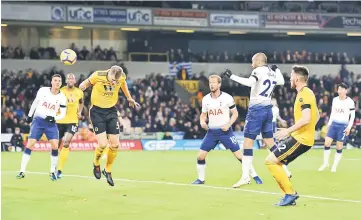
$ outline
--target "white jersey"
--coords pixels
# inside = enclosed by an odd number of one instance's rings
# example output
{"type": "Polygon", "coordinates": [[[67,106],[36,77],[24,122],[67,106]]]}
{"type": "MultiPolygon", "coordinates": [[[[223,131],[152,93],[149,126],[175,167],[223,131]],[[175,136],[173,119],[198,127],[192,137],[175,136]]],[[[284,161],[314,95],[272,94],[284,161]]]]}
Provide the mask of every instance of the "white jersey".
{"type": "Polygon", "coordinates": [[[279,112],[280,114],[279,108],[277,106],[273,106],[272,108],[273,118],[272,117],[272,122],[276,122],[278,117],[279,117],[279,112]]]}
{"type": "Polygon", "coordinates": [[[283,85],[284,81],[283,76],[280,70],[273,71],[269,66],[265,65],[265,66],[255,68],[252,72],[250,76],[255,78],[257,82],[251,87],[250,100],[250,107],[256,105],[261,105],[265,106],[272,105],[271,100],[273,91],[276,85],[283,85]]]}
{"type": "Polygon", "coordinates": [[[353,100],[349,97],[346,97],[346,99],[342,100],[338,97],[333,98],[332,104],[332,108],[330,117],[328,125],[331,125],[333,121],[334,122],[343,124],[347,125],[347,124],[352,126],[353,122],[353,120],[351,116],[352,121],[351,123],[350,117],[351,111],[354,115],[355,108],[355,104],[353,100]]]}
{"type": "Polygon", "coordinates": [[[230,122],[230,110],[236,107],[232,96],[224,92],[221,92],[220,96],[216,98],[212,98],[210,93],[203,97],[202,102],[202,112],[204,113],[208,113],[209,123],[208,122],[208,127],[212,129],[220,128],[230,122]]]}
{"type": "Polygon", "coordinates": [[[43,87],[38,90],[38,92],[29,112],[28,116],[33,117],[40,117],[44,119],[48,116],[51,116],[58,120],[65,116],[66,110],[66,104],[67,100],[65,96],[62,92],[59,91],[59,93],[55,95],[51,93],[51,88],[49,87],[43,87]],[[60,108],[60,115],[56,116],[59,111],[59,110],[60,108]]]}

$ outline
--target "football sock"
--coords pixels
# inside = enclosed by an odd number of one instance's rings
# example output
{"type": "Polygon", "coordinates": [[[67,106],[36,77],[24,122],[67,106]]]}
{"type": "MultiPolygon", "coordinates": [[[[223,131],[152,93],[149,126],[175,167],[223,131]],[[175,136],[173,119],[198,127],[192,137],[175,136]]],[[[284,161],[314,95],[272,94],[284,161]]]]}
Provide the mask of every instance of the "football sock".
{"type": "Polygon", "coordinates": [[[325,145],[324,150],[324,159],[323,164],[327,165],[329,162],[329,158],[331,153],[330,148],[331,147],[326,147],[325,145]]]}
{"type": "Polygon", "coordinates": [[[286,194],[295,194],[295,190],[294,190],[290,181],[285,171],[280,164],[276,164],[268,161],[266,161],[266,165],[268,169],[277,182],[282,191],[286,194]]]}
{"type": "Polygon", "coordinates": [[[100,164],[100,158],[103,152],[106,147],[107,146],[102,146],[98,145],[95,150],[94,156],[94,160],[93,162],[95,166],[99,166],[100,164]]]}
{"type": "Polygon", "coordinates": [[[67,161],[69,154],[69,145],[66,146],[64,145],[61,150],[60,153],[58,166],[58,170],[61,170],[62,171],[64,167],[66,161],[67,161]]]}
{"type": "Polygon", "coordinates": [[[109,147],[106,147],[103,152],[102,154],[103,156],[106,155],[107,156],[109,151],[109,147]]]}
{"type": "Polygon", "coordinates": [[[32,152],[31,149],[27,148],[24,151],[23,155],[22,156],[21,165],[20,172],[25,172],[26,170],[27,165],[30,159],[31,153],[32,152]]]}
{"type": "Polygon", "coordinates": [[[337,168],[338,165],[342,157],[342,149],[340,150],[336,150],[335,156],[334,159],[333,168],[337,168]]]}
{"type": "Polygon", "coordinates": [[[111,172],[112,168],[112,166],[117,155],[118,151],[118,147],[109,147],[107,155],[106,166],[105,165],[106,172],[111,172]]]}
{"type": "Polygon", "coordinates": [[[205,175],[206,165],[206,161],[204,160],[199,160],[198,158],[197,163],[197,169],[198,179],[202,181],[205,181],[205,175]]]}
{"type": "Polygon", "coordinates": [[[291,173],[288,169],[287,165],[283,164],[282,167],[285,171],[287,176],[289,176],[287,177],[291,176],[291,173]]]}
{"type": "Polygon", "coordinates": [[[259,176],[258,175],[255,170],[253,166],[253,164],[251,164],[250,169],[250,174],[252,178],[257,177],[255,176],[259,176]]]}
{"type": "Polygon", "coordinates": [[[242,170],[242,179],[249,179],[250,170],[253,165],[252,166],[253,160],[253,149],[244,149],[243,157],[242,170]]]}
{"type": "Polygon", "coordinates": [[[58,161],[58,149],[52,149],[51,154],[51,163],[50,172],[53,173],[55,172],[58,161]]]}

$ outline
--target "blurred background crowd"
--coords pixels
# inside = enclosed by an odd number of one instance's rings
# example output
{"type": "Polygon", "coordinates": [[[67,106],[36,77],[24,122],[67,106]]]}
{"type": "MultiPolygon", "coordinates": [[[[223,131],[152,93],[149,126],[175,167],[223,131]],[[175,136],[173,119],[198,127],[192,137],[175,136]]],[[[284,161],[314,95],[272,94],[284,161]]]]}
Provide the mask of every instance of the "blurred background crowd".
{"type": "MultiPolygon", "coordinates": [[[[174,78],[170,77],[166,77],[159,74],[152,74],[142,79],[132,80],[130,75],[128,85],[132,94],[141,105],[141,108],[134,109],[130,108],[124,96],[120,96],[120,99],[117,105],[123,120],[123,132],[130,132],[139,127],[138,131],[151,132],[174,132],[181,131],[186,132],[185,138],[194,139],[203,138],[204,132],[199,126],[200,102],[202,97],[208,93],[208,91],[199,91],[197,95],[199,99],[195,106],[182,102],[174,91],[174,78]]],[[[15,72],[7,70],[2,71],[1,93],[2,95],[2,133],[13,133],[16,127],[20,128],[21,132],[25,133],[29,133],[29,126],[25,121],[26,115],[35,96],[38,89],[42,86],[50,86],[50,79],[53,74],[60,74],[63,78],[63,83],[65,86],[65,76],[63,71],[54,68],[47,72],[39,73],[34,70],[28,70],[25,72],[15,72]]],[[[309,86],[315,93],[320,111],[321,117],[316,129],[320,131],[320,137],[324,139],[326,126],[331,109],[332,100],[337,94],[337,85],[342,82],[346,82],[351,85],[349,96],[355,101],[357,108],[354,126],[354,135],[361,134],[361,104],[360,100],[361,82],[361,74],[357,75],[342,67],[339,77],[313,75],[309,80],[309,86]]],[[[285,86],[275,88],[273,97],[277,99],[280,110],[281,117],[287,122],[287,126],[294,124],[293,117],[293,101],[296,96],[296,92],[290,88],[289,78],[288,73],[284,73],[286,83],[285,86]]],[[[249,94],[249,89],[239,84],[225,82],[222,90],[235,96],[249,94]]],[[[90,95],[91,91],[86,90],[84,95],[85,105],[83,117],[79,125],[84,127],[88,126],[88,110],[90,103],[90,95]]],[[[240,114],[239,118],[233,126],[235,131],[243,131],[247,109],[244,107],[237,106],[240,114]]],[[[191,79],[207,81],[207,79],[204,75],[194,74],[191,79]]],[[[77,83],[78,84],[88,76],[81,75],[77,83]]]]}

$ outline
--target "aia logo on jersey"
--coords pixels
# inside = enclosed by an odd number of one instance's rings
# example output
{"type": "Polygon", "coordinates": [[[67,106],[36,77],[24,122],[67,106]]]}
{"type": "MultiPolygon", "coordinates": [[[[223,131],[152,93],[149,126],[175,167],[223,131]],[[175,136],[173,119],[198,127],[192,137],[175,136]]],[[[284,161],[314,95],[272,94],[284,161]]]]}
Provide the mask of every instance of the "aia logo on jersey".
{"type": "Polygon", "coordinates": [[[56,111],[55,110],[55,105],[51,103],[43,102],[42,106],[48,109],[56,111]]]}
{"type": "Polygon", "coordinates": [[[340,109],[336,108],[336,112],[339,113],[345,113],[344,110],[345,109],[340,109]]]}
{"type": "Polygon", "coordinates": [[[211,115],[216,115],[214,116],[220,115],[224,114],[223,113],[221,109],[210,109],[208,112],[209,117],[211,115]]]}

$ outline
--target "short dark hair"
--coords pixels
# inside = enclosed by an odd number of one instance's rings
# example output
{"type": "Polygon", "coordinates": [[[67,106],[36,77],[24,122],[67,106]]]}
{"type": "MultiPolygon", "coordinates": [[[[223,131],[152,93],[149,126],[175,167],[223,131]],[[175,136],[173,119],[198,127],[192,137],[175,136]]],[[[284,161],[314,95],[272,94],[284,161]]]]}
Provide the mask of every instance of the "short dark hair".
{"type": "Polygon", "coordinates": [[[338,85],[338,89],[340,87],[346,89],[348,89],[349,88],[347,84],[345,83],[341,83],[338,85]]]}
{"type": "Polygon", "coordinates": [[[293,72],[302,76],[306,79],[304,80],[307,81],[309,76],[309,71],[307,67],[298,65],[294,65],[292,68],[293,72]]]}
{"type": "Polygon", "coordinates": [[[62,79],[61,75],[57,74],[54,74],[52,77],[52,79],[56,77],[60,77],[58,78],[62,79]]]}

